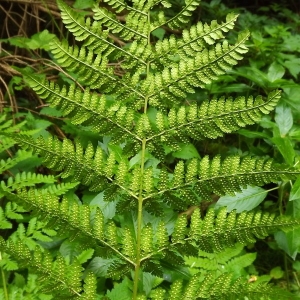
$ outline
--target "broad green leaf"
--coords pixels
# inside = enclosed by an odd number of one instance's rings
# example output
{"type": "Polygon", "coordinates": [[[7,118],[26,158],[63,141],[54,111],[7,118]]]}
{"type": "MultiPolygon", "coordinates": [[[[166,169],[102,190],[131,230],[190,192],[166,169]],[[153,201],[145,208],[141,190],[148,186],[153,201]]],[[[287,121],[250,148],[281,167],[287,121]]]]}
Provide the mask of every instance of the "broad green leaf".
{"type": "MultiPolygon", "coordinates": [[[[135,165],[139,163],[141,160],[142,155],[142,151],[141,151],[135,155],[135,156],[130,159],[129,163],[129,167],[131,168],[135,165]]],[[[147,150],[144,157],[144,161],[147,162],[149,158],[154,158],[147,150]]]]}
{"type": "Polygon", "coordinates": [[[78,260],[80,264],[82,264],[86,262],[93,256],[94,250],[95,249],[86,249],[88,250],[84,250],[81,254],[77,256],[77,260],[78,260]]]}
{"type": "Polygon", "coordinates": [[[293,127],[289,133],[289,137],[290,137],[295,140],[299,140],[300,138],[300,130],[297,128],[294,129],[294,125],[293,127]]]}
{"type": "Polygon", "coordinates": [[[156,37],[160,40],[161,40],[163,39],[165,34],[165,30],[162,28],[158,28],[151,32],[152,35],[156,37]]]}
{"type": "Polygon", "coordinates": [[[109,202],[104,200],[103,195],[104,197],[104,192],[101,192],[95,197],[94,198],[90,203],[91,207],[92,205],[96,205],[99,206],[103,214],[105,219],[112,219],[115,215],[116,209],[116,205],[117,201],[111,201],[109,202]]]}
{"type": "Polygon", "coordinates": [[[300,58],[296,58],[296,55],[295,58],[291,58],[290,60],[286,61],[283,63],[284,65],[295,79],[297,79],[297,77],[300,72],[300,58]]]}
{"type": "Polygon", "coordinates": [[[273,82],[277,80],[282,78],[285,72],[285,71],[284,67],[280,64],[276,62],[273,62],[270,66],[268,70],[268,72],[267,76],[270,82],[273,82]]]}
{"type": "Polygon", "coordinates": [[[284,92],[282,98],[286,104],[287,103],[294,111],[300,111],[300,103],[299,99],[300,89],[300,85],[297,84],[292,87],[285,87],[283,88],[284,92]]]}
{"type": "Polygon", "coordinates": [[[243,211],[249,211],[253,209],[259,205],[265,198],[267,195],[267,191],[259,187],[255,186],[249,186],[245,189],[242,189],[242,191],[237,193],[233,196],[226,195],[220,198],[216,204],[215,206],[216,210],[217,208],[227,206],[228,213],[229,211],[235,210],[239,213],[243,211]]]}
{"type": "Polygon", "coordinates": [[[286,233],[281,231],[275,233],[274,236],[277,243],[279,247],[280,248],[286,252],[291,258],[295,259],[300,248],[300,238],[299,240],[300,233],[300,229],[298,228],[286,233]]]}
{"type": "Polygon", "coordinates": [[[161,260],[161,265],[164,271],[164,279],[170,282],[174,282],[175,280],[180,279],[189,280],[191,276],[190,272],[188,268],[184,266],[179,264],[179,265],[171,263],[171,262],[165,260],[161,260]]]}
{"type": "MultiPolygon", "coordinates": [[[[300,238],[299,240],[300,232],[300,228],[299,228],[286,232],[280,231],[274,234],[275,238],[275,239],[279,247],[280,248],[285,251],[288,255],[294,259],[295,259],[300,248],[300,238]]],[[[291,216],[296,219],[300,219],[300,199],[298,198],[296,199],[288,202],[287,205],[286,211],[286,215],[291,216]]]]}
{"type": "Polygon", "coordinates": [[[62,113],[58,110],[56,108],[48,107],[43,107],[40,112],[42,114],[43,114],[53,117],[61,117],[62,115],[62,113]]]}
{"type": "Polygon", "coordinates": [[[289,201],[293,201],[296,200],[300,201],[300,177],[298,177],[291,190],[289,198],[289,201]]]}
{"type": "Polygon", "coordinates": [[[300,272],[300,261],[298,260],[294,262],[293,263],[293,269],[297,271],[298,272],[300,272]]]}
{"type": "MultiPolygon", "coordinates": [[[[289,52],[293,52],[294,51],[299,52],[300,50],[300,35],[298,34],[290,34],[288,35],[283,37],[284,42],[282,44],[283,49],[289,52]]],[[[288,28],[287,26],[286,28],[288,28]]]]}
{"type": "Polygon", "coordinates": [[[236,132],[246,137],[251,138],[269,138],[269,135],[266,133],[254,131],[249,130],[245,129],[241,129],[236,132]]]}
{"type": "Polygon", "coordinates": [[[275,137],[270,140],[277,146],[277,147],[279,151],[285,160],[287,164],[292,165],[293,165],[294,161],[295,153],[294,148],[289,138],[285,137],[284,138],[280,137],[275,137]]]}
{"type": "Polygon", "coordinates": [[[143,274],[143,289],[147,296],[150,294],[151,290],[158,286],[161,282],[162,284],[163,279],[153,275],[151,273],[145,272],[143,274]]]}
{"type": "Polygon", "coordinates": [[[69,257],[69,258],[71,261],[76,257],[82,252],[82,249],[79,243],[75,242],[70,242],[69,240],[65,240],[61,245],[59,249],[59,251],[63,257],[69,257]]]}
{"type": "Polygon", "coordinates": [[[99,257],[96,257],[92,259],[87,268],[87,270],[89,270],[93,272],[96,276],[101,277],[105,277],[107,274],[108,269],[110,268],[115,261],[114,259],[107,259],[99,257]]]}
{"type": "Polygon", "coordinates": [[[243,83],[233,83],[231,84],[227,84],[224,86],[213,84],[209,85],[209,89],[211,93],[215,94],[222,93],[231,93],[236,92],[238,91],[239,93],[248,92],[253,89],[250,86],[243,83]]]}
{"type": "Polygon", "coordinates": [[[44,30],[42,31],[37,33],[32,36],[31,35],[30,41],[27,41],[26,44],[29,48],[30,49],[34,50],[36,49],[40,49],[49,50],[50,41],[55,37],[55,35],[50,33],[49,32],[48,30],[44,30]]]}
{"type": "Polygon", "coordinates": [[[282,137],[286,136],[286,135],[292,127],[293,125],[293,116],[290,107],[282,106],[284,105],[280,105],[276,107],[275,121],[278,126],[280,133],[282,137]]]}
{"type": "Polygon", "coordinates": [[[10,42],[8,43],[12,46],[16,46],[16,47],[28,49],[30,47],[26,44],[29,42],[30,42],[30,38],[20,37],[10,37],[9,39],[3,40],[1,41],[6,42],[10,42]]]}
{"type": "Polygon", "coordinates": [[[131,300],[132,298],[132,293],[130,289],[130,283],[131,283],[128,278],[126,278],[120,283],[116,283],[113,289],[112,290],[107,292],[107,296],[108,296],[110,300],[131,300]]]}
{"type": "Polygon", "coordinates": [[[15,272],[14,275],[14,282],[13,280],[14,284],[15,284],[19,287],[23,287],[24,286],[26,282],[24,276],[15,272]]]}
{"type": "Polygon", "coordinates": [[[266,117],[266,115],[262,117],[259,123],[260,126],[267,129],[278,127],[276,125],[276,123],[272,122],[270,116],[267,115],[266,117]]]}
{"type": "Polygon", "coordinates": [[[118,145],[108,144],[108,148],[110,152],[114,152],[115,154],[115,158],[117,162],[120,162],[122,159],[122,147],[118,145]]]}
{"type": "Polygon", "coordinates": [[[183,159],[200,158],[200,156],[196,148],[193,144],[189,143],[190,144],[182,144],[181,146],[181,150],[172,153],[173,158],[174,157],[183,159]]]}
{"type": "Polygon", "coordinates": [[[269,81],[265,73],[256,68],[251,66],[252,67],[243,67],[237,68],[237,72],[236,70],[230,71],[230,73],[246,78],[254,82],[259,86],[262,87],[266,87],[269,85],[269,81]]]}

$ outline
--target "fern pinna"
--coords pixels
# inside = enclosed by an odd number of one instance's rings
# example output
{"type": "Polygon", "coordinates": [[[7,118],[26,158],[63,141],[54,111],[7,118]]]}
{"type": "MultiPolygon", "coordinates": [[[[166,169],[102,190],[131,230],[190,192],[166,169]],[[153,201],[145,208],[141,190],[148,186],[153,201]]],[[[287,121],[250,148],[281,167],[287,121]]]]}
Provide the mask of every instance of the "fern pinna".
{"type": "Polygon", "coordinates": [[[186,0],[181,10],[172,18],[168,18],[168,9],[172,9],[172,1],[135,1],[130,4],[120,0],[104,0],[102,5],[94,5],[92,17],[85,17],[62,1],[57,0],[64,24],[78,42],[74,46],[63,40],[54,39],[49,46],[57,64],[76,76],[73,83],[66,86],[40,77],[29,71],[23,71],[24,80],[39,97],[57,109],[74,124],[98,134],[98,145],[91,142],[85,145],[78,141],[48,137],[31,138],[23,134],[3,133],[25,148],[41,156],[48,168],[57,171],[64,184],[55,186],[34,186],[2,183],[1,192],[8,199],[29,209],[48,229],[56,231],[58,244],[64,240],[75,248],[74,253],[54,255],[40,245],[33,250],[18,236],[0,241],[1,249],[13,259],[42,276],[44,291],[59,299],[114,299],[121,294],[127,299],[235,299],[246,296],[250,299],[272,299],[279,291],[266,284],[250,284],[242,278],[233,278],[229,274],[199,273],[173,281],[164,280],[172,265],[184,265],[184,256],[197,256],[199,251],[219,252],[238,243],[247,244],[280,229],[289,230],[299,225],[299,221],[260,212],[229,213],[225,210],[208,210],[203,219],[198,208],[189,219],[177,213],[210,198],[213,192],[218,195],[233,194],[247,185],[260,185],[285,179],[293,179],[300,173],[295,169],[285,169],[266,158],[243,156],[194,157],[188,160],[180,159],[173,165],[167,162],[167,154],[181,150],[185,146],[206,138],[215,139],[259,121],[262,116],[272,111],[280,98],[280,91],[273,91],[266,97],[221,97],[187,103],[187,96],[219,78],[234,66],[247,51],[245,43],[250,33],[242,31],[234,44],[230,44],[224,35],[234,28],[237,15],[230,13],[224,22],[200,23],[157,41],[151,33],[162,27],[174,30],[186,27],[200,0],[186,0]],[[97,196],[102,205],[71,199],[67,191],[77,186],[97,196]],[[118,282],[111,290],[98,284],[104,278],[111,278],[118,282]],[[104,208],[111,205],[117,212],[108,216],[104,208]],[[151,276],[151,287],[144,287],[151,276]]]}

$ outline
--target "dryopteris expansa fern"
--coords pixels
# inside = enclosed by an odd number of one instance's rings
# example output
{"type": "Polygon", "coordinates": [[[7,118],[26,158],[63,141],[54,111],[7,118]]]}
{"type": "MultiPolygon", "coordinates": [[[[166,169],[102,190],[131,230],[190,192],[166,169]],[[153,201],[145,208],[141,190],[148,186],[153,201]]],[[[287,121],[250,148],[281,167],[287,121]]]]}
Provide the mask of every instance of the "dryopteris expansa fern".
{"type": "MultiPolygon", "coordinates": [[[[217,213],[210,209],[202,220],[198,209],[194,212],[188,225],[185,214],[171,222],[177,212],[209,198],[211,194],[232,194],[247,185],[262,185],[285,178],[294,179],[300,172],[295,169],[286,169],[273,163],[271,159],[238,156],[193,158],[188,161],[180,160],[174,166],[168,165],[165,150],[176,151],[186,144],[206,138],[214,139],[254,123],[274,109],[280,97],[280,91],[273,91],[267,96],[227,98],[223,97],[186,104],[186,97],[216,79],[234,66],[247,51],[245,42],[249,35],[246,31],[239,35],[235,44],[230,45],[223,34],[233,29],[237,15],[229,14],[224,23],[198,24],[183,30],[181,39],[172,35],[159,41],[152,40],[152,32],[163,25],[173,28],[186,24],[200,2],[187,0],[183,9],[169,20],[161,9],[157,14],[151,14],[154,9],[173,5],[167,1],[134,1],[131,5],[119,0],[104,1],[107,8],[95,5],[93,19],[84,17],[67,6],[62,0],[58,0],[63,21],[80,45],[69,46],[67,41],[52,40],[50,48],[56,62],[68,71],[77,75],[77,82],[67,86],[41,79],[28,71],[24,71],[24,80],[40,97],[59,109],[74,125],[81,125],[99,134],[99,145],[90,143],[85,147],[79,142],[66,139],[60,141],[55,137],[34,139],[21,134],[4,134],[43,157],[45,166],[58,172],[61,179],[70,181],[54,187],[35,188],[24,186],[2,184],[0,191],[9,199],[25,206],[60,237],[68,240],[78,252],[53,259],[48,251],[39,249],[31,252],[23,239],[1,239],[1,249],[23,264],[31,266],[44,278],[46,291],[59,298],[96,299],[96,276],[123,280],[132,273],[132,287],[129,298],[138,299],[231,299],[237,295],[255,298],[257,294],[268,299],[275,294],[271,286],[251,285],[241,279],[233,280],[226,274],[219,277],[196,275],[183,280],[174,281],[168,290],[168,284],[157,287],[163,280],[163,274],[169,270],[167,264],[184,264],[183,255],[197,255],[199,249],[210,252],[222,250],[238,242],[244,244],[251,243],[277,230],[298,227],[300,222],[260,212],[228,213],[224,209],[217,213]],[[73,200],[64,192],[76,186],[78,182],[101,195],[107,204],[114,204],[118,214],[108,217],[100,206],[73,200]],[[153,291],[146,290],[142,283],[149,272],[159,277],[159,283],[153,286],[153,291]],[[92,258],[83,283],[82,265],[92,258]],[[117,17],[121,12],[126,14],[126,21],[120,22],[117,17]],[[97,261],[102,261],[98,268],[94,267],[97,261]],[[108,137],[108,146],[102,146],[108,137]]],[[[113,292],[103,289],[102,295],[113,300],[113,292]]]]}

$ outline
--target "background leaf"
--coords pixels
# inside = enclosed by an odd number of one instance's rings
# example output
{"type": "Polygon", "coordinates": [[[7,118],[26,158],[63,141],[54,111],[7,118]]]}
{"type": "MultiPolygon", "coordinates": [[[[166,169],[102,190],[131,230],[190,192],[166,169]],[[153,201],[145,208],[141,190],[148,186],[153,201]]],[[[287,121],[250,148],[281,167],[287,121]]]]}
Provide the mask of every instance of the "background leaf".
{"type": "Polygon", "coordinates": [[[233,196],[226,195],[222,197],[218,200],[215,206],[215,210],[216,209],[220,207],[227,206],[227,208],[228,212],[229,212],[235,209],[238,213],[242,212],[243,211],[249,211],[253,209],[259,205],[265,198],[267,195],[267,191],[262,188],[255,186],[249,186],[245,189],[242,189],[242,192],[237,193],[233,196]]]}
{"type": "Polygon", "coordinates": [[[283,76],[285,72],[285,70],[283,66],[275,61],[275,62],[272,63],[269,68],[268,71],[267,78],[268,76],[269,81],[273,82],[278,79],[281,79],[283,76]]]}
{"type": "Polygon", "coordinates": [[[183,159],[200,158],[200,156],[196,148],[193,144],[189,143],[190,144],[184,144],[180,145],[181,149],[182,150],[177,151],[172,153],[173,157],[174,157],[178,158],[183,159]]]}
{"type": "Polygon", "coordinates": [[[296,200],[300,201],[300,177],[298,177],[291,190],[289,198],[289,201],[293,201],[296,200]]]}
{"type": "Polygon", "coordinates": [[[280,131],[281,136],[284,137],[289,131],[292,128],[293,124],[293,118],[292,114],[291,109],[290,107],[282,106],[284,105],[279,105],[278,107],[277,105],[275,112],[276,112],[275,117],[275,121],[280,131]]]}

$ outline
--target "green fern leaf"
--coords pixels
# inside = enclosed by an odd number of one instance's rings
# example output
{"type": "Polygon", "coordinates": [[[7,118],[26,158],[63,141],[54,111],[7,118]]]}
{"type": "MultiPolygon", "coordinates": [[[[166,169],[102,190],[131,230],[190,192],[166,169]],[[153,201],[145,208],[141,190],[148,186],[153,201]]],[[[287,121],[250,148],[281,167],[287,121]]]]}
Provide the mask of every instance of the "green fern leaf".
{"type": "Polygon", "coordinates": [[[213,45],[218,40],[224,38],[223,34],[234,28],[234,24],[238,16],[235,14],[229,13],[226,18],[226,22],[219,24],[215,21],[212,21],[210,25],[199,22],[188,29],[184,29],[182,33],[182,39],[175,39],[173,35],[169,38],[166,38],[161,41],[159,41],[155,44],[156,56],[157,61],[153,64],[162,65],[168,65],[175,66],[177,58],[184,59],[195,56],[195,52],[199,52],[203,50],[207,45],[213,45]]]}
{"type": "Polygon", "coordinates": [[[206,84],[210,83],[226,72],[242,58],[240,55],[247,52],[245,42],[249,36],[248,31],[240,34],[238,39],[235,45],[230,46],[226,40],[222,44],[218,44],[209,50],[206,49],[199,53],[193,58],[182,60],[171,68],[165,67],[162,72],[159,72],[155,74],[149,74],[149,77],[143,82],[142,89],[148,91],[151,86],[154,91],[149,97],[149,103],[154,106],[161,106],[163,102],[168,104],[165,106],[172,106],[173,103],[181,102],[186,93],[194,93],[195,91],[194,87],[199,87],[204,88],[206,84]]]}
{"type": "Polygon", "coordinates": [[[117,77],[114,76],[114,72],[113,68],[107,66],[108,62],[106,58],[98,54],[95,59],[93,52],[87,48],[82,46],[80,49],[76,46],[72,47],[68,45],[66,41],[59,42],[58,40],[54,40],[50,45],[50,48],[55,58],[60,65],[66,68],[71,72],[77,71],[78,75],[82,78],[82,82],[91,88],[95,89],[100,88],[107,92],[111,92],[115,88],[119,81],[117,77]]]}
{"type": "Polygon", "coordinates": [[[178,28],[182,28],[185,24],[189,22],[193,12],[198,8],[201,0],[186,0],[185,3],[185,5],[179,13],[169,20],[167,21],[165,25],[167,25],[171,28],[173,29],[178,28]]]}
{"type": "Polygon", "coordinates": [[[274,91],[269,94],[267,100],[265,101],[259,96],[254,99],[251,97],[248,98],[242,97],[235,99],[230,98],[225,100],[225,98],[214,99],[210,101],[205,101],[198,107],[194,103],[188,108],[184,107],[184,106],[177,110],[170,109],[168,116],[160,116],[160,118],[164,118],[168,120],[168,122],[160,122],[161,125],[158,133],[153,136],[149,137],[149,140],[159,137],[163,141],[170,139],[175,142],[182,134],[187,135],[196,140],[200,140],[206,137],[213,139],[222,136],[226,133],[231,133],[241,128],[259,121],[264,114],[268,114],[274,109],[280,98],[280,91],[274,91]]]}
{"type": "Polygon", "coordinates": [[[15,177],[9,177],[7,181],[8,182],[2,181],[1,180],[0,192],[10,192],[14,190],[20,189],[24,187],[29,187],[34,186],[38,184],[54,183],[56,181],[53,175],[45,175],[27,172],[23,172],[21,173],[17,173],[15,177]]]}
{"type": "MultiPolygon", "coordinates": [[[[72,175],[75,181],[79,180],[84,184],[88,186],[92,186],[94,190],[97,185],[99,189],[105,184],[104,172],[101,168],[101,164],[95,167],[95,163],[99,162],[99,152],[94,163],[93,159],[87,159],[91,156],[90,149],[84,154],[81,144],[76,142],[75,147],[71,141],[66,139],[62,143],[56,138],[45,139],[41,137],[36,140],[20,135],[14,135],[14,139],[25,146],[30,148],[39,155],[43,156],[45,164],[50,168],[58,171],[63,170],[61,176],[64,178],[68,177],[72,175]],[[102,181],[102,186],[100,184],[102,181]]],[[[35,177],[38,183],[42,182],[47,183],[54,183],[54,177],[48,176],[49,177],[38,175],[31,175],[30,179],[26,179],[23,174],[22,185],[17,187],[26,186],[26,182],[30,182],[35,177]]],[[[12,184],[12,179],[9,179],[8,185],[12,184]]]]}
{"type": "MultiPolygon", "coordinates": [[[[225,215],[226,208],[224,208],[216,215],[213,209],[209,210],[204,219],[200,222],[196,219],[192,218],[191,222],[196,222],[196,224],[192,224],[188,234],[190,238],[194,239],[199,244],[199,248],[207,252],[211,252],[215,250],[221,251],[226,247],[232,247],[236,241],[242,244],[246,244],[255,242],[255,237],[260,239],[264,238],[269,234],[281,228],[289,229],[288,228],[298,227],[300,224],[298,220],[290,220],[284,217],[275,217],[275,215],[267,213],[255,212],[244,212],[237,215],[235,211],[225,215]],[[223,219],[220,223],[219,219],[223,219]],[[195,231],[196,225],[198,229],[195,231]]],[[[182,234],[177,239],[178,241],[184,239],[182,234]]]]}
{"type": "Polygon", "coordinates": [[[106,135],[110,130],[112,134],[115,131],[121,133],[122,141],[134,138],[135,139],[140,139],[132,134],[132,129],[134,118],[134,114],[132,110],[128,109],[123,105],[108,107],[106,98],[95,93],[91,93],[89,89],[86,89],[83,93],[79,88],[72,84],[67,91],[66,87],[61,88],[57,85],[49,82],[45,80],[43,81],[28,73],[24,73],[24,79],[31,87],[42,99],[46,99],[50,102],[52,106],[58,106],[64,116],[72,116],[72,124],[83,124],[87,126],[91,126],[93,130],[106,135]],[[126,117],[125,119],[125,114],[127,111],[126,117]]]}
{"type": "Polygon", "coordinates": [[[134,28],[137,26],[133,26],[133,19],[137,24],[142,21],[145,21],[147,16],[142,14],[137,15],[136,13],[129,13],[126,19],[126,26],[122,24],[117,20],[115,15],[110,12],[106,9],[101,7],[95,7],[93,10],[95,14],[93,18],[98,21],[101,25],[106,27],[110,29],[113,34],[117,34],[124,40],[129,41],[134,37],[139,39],[147,39],[147,31],[145,32],[146,34],[140,33],[146,30],[140,30],[143,28],[134,28]]]}

